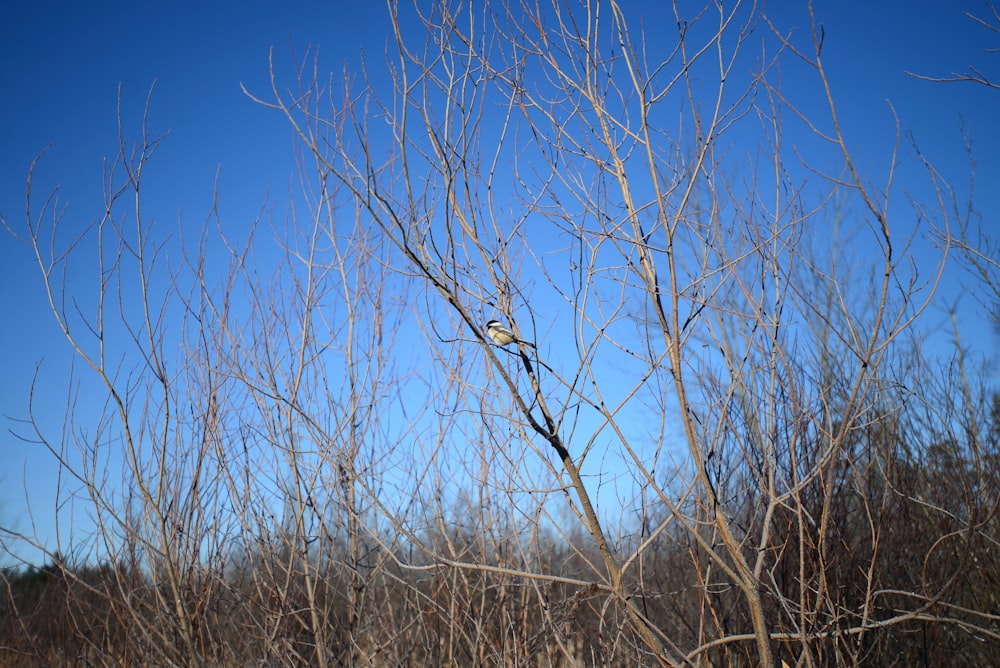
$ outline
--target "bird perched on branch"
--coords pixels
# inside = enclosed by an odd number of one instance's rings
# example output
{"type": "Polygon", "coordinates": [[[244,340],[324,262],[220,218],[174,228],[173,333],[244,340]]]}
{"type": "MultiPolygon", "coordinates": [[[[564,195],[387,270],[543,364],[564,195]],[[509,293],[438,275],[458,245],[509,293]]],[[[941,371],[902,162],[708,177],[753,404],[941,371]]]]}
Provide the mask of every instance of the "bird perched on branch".
{"type": "Polygon", "coordinates": [[[486,323],[486,331],[491,341],[498,346],[506,346],[515,342],[534,347],[534,344],[519,338],[510,330],[501,324],[496,320],[491,320],[486,323]]]}

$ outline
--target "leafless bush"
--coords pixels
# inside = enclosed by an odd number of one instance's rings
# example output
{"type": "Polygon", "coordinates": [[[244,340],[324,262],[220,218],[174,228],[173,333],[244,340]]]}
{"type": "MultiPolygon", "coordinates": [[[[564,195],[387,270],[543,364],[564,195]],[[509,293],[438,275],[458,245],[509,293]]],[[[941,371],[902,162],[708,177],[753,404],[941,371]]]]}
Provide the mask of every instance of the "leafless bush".
{"type": "MultiPolygon", "coordinates": [[[[387,58],[393,88],[380,89],[376,77],[328,81],[306,63],[288,91],[275,74],[270,94],[247,93],[284,116],[298,133],[303,183],[282,226],[236,238],[211,225],[172,267],[142,202],[142,173],[160,140],[145,130],[134,147],[124,138],[108,170],[105,212],[81,239],[64,243],[62,209],[29,200],[26,226],[4,222],[34,250],[58,324],[107,399],[95,430],[81,430],[70,402],[70,428],[55,438],[35,421],[30,437],[48,446],[97,522],[94,535],[77,550],[98,567],[54,561],[51,580],[34,593],[17,590],[32,574],[6,573],[3,652],[36,661],[53,660],[41,643],[97,665],[873,665],[957,657],[971,664],[993,657],[1000,634],[996,612],[998,400],[959,351],[946,367],[922,358],[921,326],[952,248],[975,249],[974,225],[954,222],[952,209],[914,202],[921,215],[902,214],[891,172],[875,187],[849,152],[822,58],[823,30],[815,20],[804,40],[769,23],[756,6],[710,4],[690,17],[677,5],[670,32],[640,32],[628,10],[613,2],[545,6],[434,2],[425,13],[389,4],[396,40],[387,58]],[[776,73],[786,58],[809,68],[827,109],[808,118],[776,73]],[[97,294],[78,309],[64,272],[89,242],[96,251],[97,294]],[[932,266],[915,270],[913,221],[935,221],[925,231],[947,241],[932,266]],[[821,155],[796,155],[784,140],[788,118],[806,125],[821,155]],[[482,325],[496,316],[524,341],[493,347],[482,325]],[[748,75],[743,51],[753,38],[767,54],[748,75]],[[423,22],[422,42],[404,33],[404,13],[423,22]],[[121,452],[120,478],[106,464],[121,452]]],[[[930,169],[931,201],[944,202],[945,182],[930,169]]],[[[903,158],[893,143],[885,147],[892,164],[903,158]]]]}

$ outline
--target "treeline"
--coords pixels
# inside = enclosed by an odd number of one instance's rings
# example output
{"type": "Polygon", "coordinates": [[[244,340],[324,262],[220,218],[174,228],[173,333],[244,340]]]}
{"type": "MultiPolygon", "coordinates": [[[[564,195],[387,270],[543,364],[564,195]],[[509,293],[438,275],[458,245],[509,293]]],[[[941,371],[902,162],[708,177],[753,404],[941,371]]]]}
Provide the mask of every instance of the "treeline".
{"type": "MultiPolygon", "coordinates": [[[[528,541],[488,526],[465,510],[433,519],[440,532],[424,539],[448,559],[435,562],[420,557],[422,551],[398,543],[392,554],[368,540],[362,560],[351,562],[346,544],[313,544],[305,559],[286,548],[264,553],[236,549],[213,561],[196,563],[182,580],[194,646],[185,651],[183,627],[169,593],[147,563],[74,564],[72,558],[57,558],[41,568],[3,568],[0,602],[0,664],[7,666],[78,665],[189,665],[193,650],[205,666],[315,665],[322,654],[332,666],[482,666],[653,665],[656,659],[624,629],[621,609],[594,574],[595,545],[586,532],[575,534],[571,543],[545,531],[528,541]]],[[[814,665],[982,666],[991,664],[1000,653],[1000,399],[996,394],[980,419],[981,431],[963,440],[923,443],[888,419],[859,431],[835,478],[803,488],[801,512],[819,518],[829,498],[827,540],[818,545],[819,533],[799,532],[793,506],[779,509],[763,562],[763,591],[775,655],[792,666],[806,643],[814,665]],[[810,608],[823,589],[823,607],[810,608]],[[829,497],[819,488],[833,486],[829,497]]],[[[679,647],[702,648],[691,665],[727,666],[756,664],[747,606],[728,578],[687,530],[667,528],[654,538],[626,583],[649,622],[679,647]]],[[[724,511],[713,499],[701,499],[690,517],[724,511]]],[[[623,555],[648,538],[639,526],[620,546],[623,555]]],[[[275,546],[296,544],[275,527],[275,546]]],[[[708,522],[703,537],[712,540],[708,522]]]]}

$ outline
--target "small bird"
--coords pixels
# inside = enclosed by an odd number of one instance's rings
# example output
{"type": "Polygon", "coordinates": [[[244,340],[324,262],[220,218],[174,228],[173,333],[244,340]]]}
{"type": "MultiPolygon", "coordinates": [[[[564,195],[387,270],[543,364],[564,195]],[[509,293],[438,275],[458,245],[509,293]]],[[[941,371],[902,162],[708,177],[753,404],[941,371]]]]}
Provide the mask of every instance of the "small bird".
{"type": "Polygon", "coordinates": [[[515,342],[534,347],[533,343],[524,340],[517,337],[507,328],[502,325],[496,320],[491,320],[486,323],[486,330],[489,337],[493,343],[499,346],[506,346],[515,342]]]}

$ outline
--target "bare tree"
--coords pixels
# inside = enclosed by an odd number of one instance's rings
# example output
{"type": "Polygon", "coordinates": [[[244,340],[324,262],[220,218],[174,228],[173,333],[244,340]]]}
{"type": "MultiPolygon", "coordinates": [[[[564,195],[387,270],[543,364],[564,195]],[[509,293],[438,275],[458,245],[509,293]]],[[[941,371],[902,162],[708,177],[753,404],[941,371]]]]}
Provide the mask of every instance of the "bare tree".
{"type": "MultiPolygon", "coordinates": [[[[1000,83],[997,82],[996,77],[984,73],[980,68],[970,65],[965,73],[953,72],[949,75],[944,77],[935,77],[912,72],[908,72],[911,76],[931,82],[955,83],[964,82],[976,83],[994,89],[1000,88],[1000,83]]],[[[968,12],[964,13],[971,21],[995,33],[1000,34],[1000,13],[994,3],[986,3],[986,14],[982,16],[968,12]]],[[[987,53],[997,53],[998,49],[987,49],[987,53]]]]}
{"type": "MultiPolygon", "coordinates": [[[[837,507],[852,476],[884,476],[885,456],[862,458],[856,432],[872,421],[891,420],[902,397],[889,389],[895,351],[935,293],[945,256],[927,279],[910,270],[908,236],[896,240],[889,215],[894,173],[876,189],[860,171],[848,149],[822,59],[823,28],[813,20],[811,40],[800,46],[769,23],[779,55],[796,58],[814,71],[816,85],[828,102],[825,118],[807,118],[775,83],[767,63],[740,88],[734,75],[742,46],[761,21],[752,7],[709,8],[689,22],[675,9],[678,32],[672,45],[655,49],[632,34],[626,11],[613,2],[589,5],[586,12],[556,5],[536,13],[522,6],[480,10],[439,4],[422,17],[428,40],[412,47],[403,36],[401,10],[395,5],[394,95],[382,98],[372,83],[343,97],[323,123],[275,85],[269,105],[283,111],[324,169],[349,189],[434,297],[424,317],[435,324],[450,316],[464,338],[483,346],[482,314],[499,313],[520,336],[536,340],[548,328],[560,343],[573,336],[575,356],[561,343],[552,359],[519,344],[519,365],[486,346],[482,351],[502,390],[489,412],[515,424],[528,450],[548,464],[544,448],[552,448],[561,468],[548,470],[572,489],[569,506],[589,532],[601,557],[593,574],[610,607],[620,609],[637,639],[663,664],[693,662],[712,649],[753,641],[761,665],[773,665],[776,641],[791,641],[796,660],[824,662],[816,643],[834,638],[833,661],[862,662],[868,632],[921,615],[920,607],[877,620],[880,514],[892,493],[883,479],[880,494],[853,512],[837,507]],[[630,583],[654,538],[674,527],[696,548],[695,568],[734,590],[747,626],[734,634],[707,593],[699,638],[687,650],[653,621],[630,583]],[[605,433],[629,468],[641,506],[660,505],[667,509],[644,542],[614,550],[582,472],[605,433]],[[782,123],[786,113],[799,117],[839,156],[839,167],[828,175],[805,163],[828,192],[811,205],[790,173],[782,123]],[[871,223],[853,243],[873,250],[861,259],[873,269],[853,271],[842,254],[825,260],[809,251],[810,243],[831,241],[806,229],[838,215],[824,203],[848,197],[871,223]],[[861,513],[867,526],[867,583],[852,600],[839,598],[831,578],[842,512],[861,513]],[[679,489],[664,487],[655,474],[681,442],[688,452],[679,489]],[[794,597],[768,575],[789,548],[795,552],[799,578],[794,597]],[[651,401],[660,417],[639,438],[628,430],[633,402],[651,401]],[[539,281],[570,316],[553,323],[532,306],[539,281]],[[729,148],[748,124],[758,130],[755,155],[733,159],[729,148]],[[381,154],[373,123],[388,124],[393,149],[381,154]],[[552,259],[552,238],[560,238],[562,266],[552,259]],[[731,180],[741,162],[751,171],[731,180]],[[778,515],[791,526],[779,536],[778,515]],[[668,127],[660,119],[680,109],[668,127]],[[500,199],[512,190],[517,204],[500,199]]],[[[433,333],[439,344],[453,344],[456,336],[442,324],[433,333]]],[[[306,81],[306,90],[324,92],[318,81],[306,81]]]]}
{"type": "MultiPolygon", "coordinates": [[[[823,58],[824,29],[813,16],[807,35],[787,34],[754,5],[710,3],[691,15],[679,3],[650,23],[612,0],[577,4],[388,3],[394,39],[385,61],[338,81],[307,58],[288,90],[272,71],[272,91],[247,94],[283,115],[298,134],[301,177],[281,225],[263,216],[238,240],[210,223],[179,266],[163,267],[139,197],[142,169],[159,141],[145,132],[134,152],[123,136],[96,235],[99,294],[91,311],[76,308],[60,273],[84,241],[59,245],[60,216],[48,228],[29,200],[26,240],[37,256],[57,320],[77,354],[99,378],[110,407],[90,440],[35,432],[79,484],[99,526],[89,550],[113,565],[101,578],[65,563],[60,569],[83,588],[66,597],[77,616],[89,591],[114,610],[122,632],[87,649],[99,661],[303,665],[868,665],[890,656],[927,657],[908,637],[918,632],[957,649],[961,634],[998,642],[993,603],[974,591],[996,577],[997,423],[986,386],[960,355],[949,370],[935,367],[921,355],[922,323],[953,244],[918,272],[913,250],[924,232],[959,230],[971,249],[977,243],[940,196],[947,183],[930,168],[931,196],[911,214],[898,205],[895,173],[866,175],[851,155],[823,58]],[[789,59],[812,73],[813,91],[783,90],[778,67],[789,59]],[[484,326],[493,318],[511,329],[514,341],[495,346],[484,326]],[[111,481],[102,464],[123,451],[122,480],[111,481]],[[801,94],[824,99],[824,112],[806,114],[801,94]],[[109,355],[112,319],[125,337],[109,355]],[[812,133],[789,146],[792,122],[812,133]]],[[[892,166],[902,159],[897,138],[884,147],[892,166]]]]}

